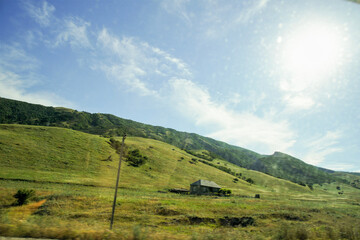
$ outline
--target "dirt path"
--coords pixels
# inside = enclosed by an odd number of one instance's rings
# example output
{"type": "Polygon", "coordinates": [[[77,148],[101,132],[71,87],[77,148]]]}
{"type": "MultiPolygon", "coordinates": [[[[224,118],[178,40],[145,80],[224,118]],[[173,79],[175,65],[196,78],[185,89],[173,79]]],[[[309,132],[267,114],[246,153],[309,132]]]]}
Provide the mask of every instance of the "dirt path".
{"type": "Polygon", "coordinates": [[[25,220],[32,214],[37,211],[38,208],[46,202],[46,199],[37,202],[25,205],[12,208],[9,212],[8,215],[11,220],[25,220]]]}

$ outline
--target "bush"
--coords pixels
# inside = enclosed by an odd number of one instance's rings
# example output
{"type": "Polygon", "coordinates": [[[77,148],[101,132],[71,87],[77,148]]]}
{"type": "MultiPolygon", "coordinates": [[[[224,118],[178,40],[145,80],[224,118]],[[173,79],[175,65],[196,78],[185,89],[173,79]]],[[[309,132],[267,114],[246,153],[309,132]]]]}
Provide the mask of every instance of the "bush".
{"type": "Polygon", "coordinates": [[[122,143],[121,142],[116,140],[115,138],[111,137],[109,141],[109,143],[113,149],[115,149],[118,154],[120,154],[121,148],[122,143]]]}
{"type": "Polygon", "coordinates": [[[247,178],[246,181],[247,182],[251,184],[254,184],[255,183],[253,179],[249,178],[247,178]]]}
{"type": "Polygon", "coordinates": [[[14,204],[20,206],[27,203],[29,199],[35,195],[35,191],[31,189],[30,190],[24,189],[19,189],[16,194],[15,194],[12,196],[18,200],[14,204]]]}
{"type": "Polygon", "coordinates": [[[127,160],[126,160],[131,166],[138,167],[144,164],[149,159],[145,156],[141,155],[139,149],[136,149],[128,152],[127,160]]]}
{"type": "Polygon", "coordinates": [[[230,189],[221,188],[220,190],[219,188],[218,195],[221,196],[230,196],[232,192],[230,189]]]}

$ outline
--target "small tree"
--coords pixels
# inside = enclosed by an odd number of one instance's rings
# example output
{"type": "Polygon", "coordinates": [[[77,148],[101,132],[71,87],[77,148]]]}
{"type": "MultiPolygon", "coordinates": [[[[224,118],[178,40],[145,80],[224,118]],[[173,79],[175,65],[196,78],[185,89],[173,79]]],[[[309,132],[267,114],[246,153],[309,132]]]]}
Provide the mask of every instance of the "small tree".
{"type": "Polygon", "coordinates": [[[145,156],[141,155],[139,149],[136,149],[128,152],[127,160],[126,160],[131,166],[138,167],[144,164],[149,159],[145,156]]]}
{"type": "Polygon", "coordinates": [[[31,189],[30,190],[24,189],[19,189],[16,194],[15,194],[12,196],[18,200],[15,203],[15,205],[19,205],[20,206],[27,203],[29,199],[35,195],[35,191],[31,189]]]}

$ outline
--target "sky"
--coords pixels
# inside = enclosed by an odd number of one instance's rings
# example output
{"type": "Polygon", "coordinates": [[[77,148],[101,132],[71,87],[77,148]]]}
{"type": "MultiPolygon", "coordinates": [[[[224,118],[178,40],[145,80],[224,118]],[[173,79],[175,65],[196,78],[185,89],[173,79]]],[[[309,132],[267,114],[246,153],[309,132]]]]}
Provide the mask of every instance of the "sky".
{"type": "Polygon", "coordinates": [[[152,0],[109,0],[105,1],[85,0],[30,1],[0,0],[0,96],[13,99],[50,106],[62,106],[93,113],[107,113],[140,122],[199,134],[252,150],[262,154],[271,154],[276,151],[287,153],[310,164],[334,170],[360,172],[360,4],[342,0],[232,0],[226,1],[152,0]]]}

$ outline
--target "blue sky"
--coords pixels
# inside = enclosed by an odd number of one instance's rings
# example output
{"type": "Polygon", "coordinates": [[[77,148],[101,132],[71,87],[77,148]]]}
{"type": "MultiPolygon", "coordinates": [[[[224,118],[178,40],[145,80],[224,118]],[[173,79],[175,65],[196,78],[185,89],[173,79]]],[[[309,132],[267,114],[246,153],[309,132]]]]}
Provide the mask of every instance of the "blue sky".
{"type": "Polygon", "coordinates": [[[186,0],[166,1],[93,1],[87,0],[69,1],[26,1],[0,0],[0,96],[50,106],[64,106],[82,111],[108,113],[141,122],[204,135],[265,154],[281,151],[292,155],[314,165],[336,170],[360,171],[360,126],[360,4],[339,0],[296,0],[190,1],[186,0]]]}

